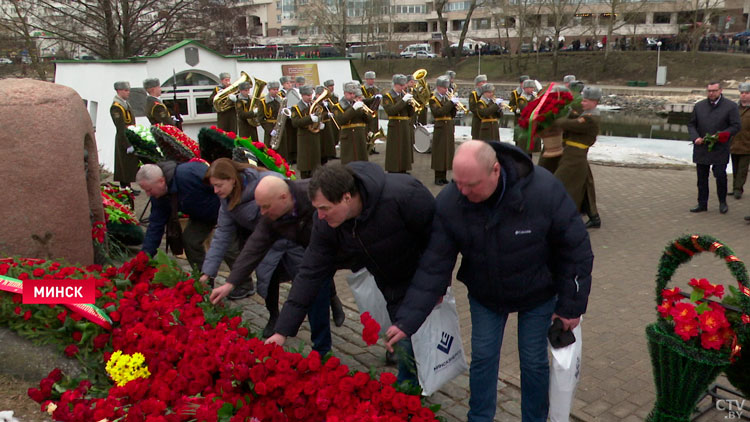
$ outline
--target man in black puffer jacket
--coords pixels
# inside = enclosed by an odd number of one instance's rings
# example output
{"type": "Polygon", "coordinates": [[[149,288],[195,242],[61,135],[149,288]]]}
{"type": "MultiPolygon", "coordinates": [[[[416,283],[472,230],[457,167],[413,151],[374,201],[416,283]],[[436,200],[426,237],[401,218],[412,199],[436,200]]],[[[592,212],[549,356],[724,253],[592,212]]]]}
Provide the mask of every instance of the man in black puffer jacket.
{"type": "MultiPolygon", "coordinates": [[[[434,196],[419,181],[406,174],[386,174],[378,164],[366,162],[353,162],[344,166],[340,164],[329,164],[316,170],[309,185],[308,193],[316,210],[310,242],[275,327],[276,334],[267,341],[283,344],[287,336],[295,336],[320,287],[334,274],[340,262],[336,257],[344,252],[360,269],[363,265],[372,273],[387,303],[388,312],[391,319],[396,316],[416,270],[421,256],[428,242],[435,206],[434,196]]],[[[407,369],[405,359],[399,359],[399,382],[407,379],[416,383],[416,376],[407,369]]],[[[408,353],[411,348],[407,340],[401,343],[408,353]]]]}
{"type": "Polygon", "coordinates": [[[468,287],[472,324],[472,356],[470,372],[470,408],[467,421],[493,421],[496,407],[498,367],[504,328],[509,313],[518,312],[523,422],[546,421],[548,410],[549,369],[547,354],[547,332],[552,318],[561,318],[565,330],[573,329],[586,309],[590,287],[593,256],[588,235],[575,205],[560,182],[544,168],[534,166],[528,155],[516,147],[495,142],[470,141],[459,147],[454,160],[454,181],[438,194],[431,238],[405,299],[387,333],[389,347],[400,339],[417,331],[450,284],[458,253],[462,253],[462,262],[456,277],[468,287]]]}

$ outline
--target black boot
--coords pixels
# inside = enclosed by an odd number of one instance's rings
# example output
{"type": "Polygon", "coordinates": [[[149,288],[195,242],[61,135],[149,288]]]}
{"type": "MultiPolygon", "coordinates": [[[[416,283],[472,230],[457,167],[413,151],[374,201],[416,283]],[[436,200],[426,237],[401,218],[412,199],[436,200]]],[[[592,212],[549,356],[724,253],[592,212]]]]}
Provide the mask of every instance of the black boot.
{"type": "Polygon", "coordinates": [[[332,312],[332,316],[334,323],[336,327],[341,327],[345,320],[345,314],[340,300],[337,295],[336,295],[331,298],[330,304],[332,312]]]}
{"type": "Polygon", "coordinates": [[[589,221],[586,224],[586,228],[600,228],[601,226],[601,222],[600,218],[598,214],[595,215],[590,217],[589,221]]]}

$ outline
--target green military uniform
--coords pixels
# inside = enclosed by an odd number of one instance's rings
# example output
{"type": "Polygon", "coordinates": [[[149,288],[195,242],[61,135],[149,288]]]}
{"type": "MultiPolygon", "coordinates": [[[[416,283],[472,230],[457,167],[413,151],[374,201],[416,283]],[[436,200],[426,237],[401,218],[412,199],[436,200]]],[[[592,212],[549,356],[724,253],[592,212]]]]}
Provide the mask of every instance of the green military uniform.
{"type": "MultiPolygon", "coordinates": [[[[340,138],[339,134],[340,130],[335,124],[331,126],[334,135],[333,138],[333,154],[327,158],[335,158],[335,147],[338,143],[340,138]]],[[[335,106],[339,103],[340,99],[335,93],[331,93],[330,105],[329,107],[330,111],[335,113],[334,109],[336,108],[335,106]]]]}
{"type": "Polygon", "coordinates": [[[386,151],[385,170],[389,172],[407,172],[411,169],[413,149],[412,145],[412,141],[414,129],[410,122],[415,111],[411,105],[403,100],[403,94],[398,94],[392,89],[382,97],[382,105],[388,116],[388,130],[386,144],[386,151]]]}
{"type": "Polygon", "coordinates": [[[481,96],[475,89],[469,94],[469,110],[472,114],[471,131],[471,135],[472,139],[480,139],[479,135],[481,124],[481,119],[478,114],[477,107],[479,100],[481,96]]]}
{"type": "Polygon", "coordinates": [[[480,120],[480,128],[478,136],[478,139],[489,142],[490,141],[499,141],[499,118],[502,117],[502,110],[499,105],[485,97],[481,97],[477,104],[477,110],[480,120]]]}
{"type": "MultiPolygon", "coordinates": [[[[266,146],[270,146],[271,138],[271,134],[276,124],[281,104],[279,96],[273,97],[267,95],[261,99],[260,104],[262,110],[261,125],[264,130],[264,142],[266,146]]],[[[279,151],[277,151],[285,158],[287,157],[279,151]]]]}
{"type": "Polygon", "coordinates": [[[594,144],[599,133],[599,117],[597,109],[584,113],[579,117],[559,119],[555,124],[563,130],[564,148],[555,175],[561,181],[581,212],[586,212],[589,216],[598,215],[596,204],[595,192],[591,170],[587,159],[588,149],[594,144]]]}
{"type": "Polygon", "coordinates": [[[741,124],[740,132],[732,138],[730,149],[733,173],[733,193],[735,198],[739,199],[743,192],[748,172],[748,167],[750,164],[750,106],[744,106],[738,101],[738,107],[740,116],[741,124]]]}
{"type": "Polygon", "coordinates": [[[173,125],[174,123],[167,107],[159,100],[161,99],[148,95],[146,102],[146,116],[152,125],[156,124],[173,125]]]}
{"type": "MultiPolygon", "coordinates": [[[[230,109],[221,112],[217,111],[217,127],[225,131],[230,132],[237,132],[237,117],[236,112],[234,108],[228,108],[230,109]]],[[[216,86],[208,101],[213,104],[214,97],[224,88],[220,86],[216,86]]]]}
{"type": "MultiPolygon", "coordinates": [[[[369,86],[362,84],[362,91],[365,98],[368,99],[372,98],[380,92],[378,87],[373,85],[369,86]]],[[[374,133],[379,130],[379,121],[377,117],[368,120],[368,131],[374,133]]],[[[378,110],[372,109],[377,113],[378,110]]]]}
{"type": "Polygon", "coordinates": [[[455,104],[447,97],[435,92],[430,99],[429,104],[430,109],[435,120],[431,151],[431,167],[435,172],[435,177],[436,181],[445,180],[447,176],[447,171],[452,169],[452,163],[455,150],[454,125],[454,118],[457,112],[455,104]]]}
{"type": "MultiPolygon", "coordinates": [[[[336,156],[336,140],[337,132],[336,127],[331,118],[326,111],[320,120],[326,125],[320,132],[320,152],[321,158],[323,165],[329,159],[334,159],[336,156]]],[[[329,100],[328,110],[333,112],[336,104],[331,100],[329,100]]]]}
{"type": "MultiPolygon", "coordinates": [[[[283,135],[284,139],[281,143],[286,143],[287,156],[282,155],[291,163],[297,163],[297,129],[293,126],[290,118],[287,118],[285,124],[285,130],[283,135]]],[[[279,92],[285,99],[289,93],[283,90],[279,92]]],[[[291,104],[287,103],[287,107],[291,109],[296,104],[291,104]]],[[[299,98],[299,94],[297,96],[293,98],[299,98]]]]}
{"type": "Polygon", "coordinates": [[[254,111],[250,109],[250,98],[241,98],[238,94],[238,98],[235,103],[235,107],[237,115],[238,136],[245,138],[250,138],[254,143],[259,141],[257,129],[253,121],[255,120],[256,116],[254,111]]]}
{"type": "Polygon", "coordinates": [[[362,107],[356,111],[346,99],[342,99],[335,107],[335,113],[337,121],[341,127],[339,140],[341,157],[341,163],[346,164],[353,161],[368,161],[367,134],[368,129],[369,117],[362,107]]]}
{"type": "Polygon", "coordinates": [[[139,167],[139,160],[135,155],[127,153],[127,149],[131,146],[127,139],[125,131],[127,127],[135,124],[135,119],[131,111],[128,102],[116,97],[110,109],[111,116],[116,129],[115,142],[115,163],[114,180],[119,182],[121,186],[126,186],[135,181],[135,176],[139,167]]]}
{"type": "Polygon", "coordinates": [[[297,144],[297,167],[300,172],[301,178],[309,178],[312,172],[321,165],[320,148],[320,132],[315,133],[309,130],[309,125],[317,125],[320,123],[314,123],[309,114],[309,106],[300,100],[300,103],[291,109],[292,115],[290,119],[293,127],[296,128],[297,144]]]}

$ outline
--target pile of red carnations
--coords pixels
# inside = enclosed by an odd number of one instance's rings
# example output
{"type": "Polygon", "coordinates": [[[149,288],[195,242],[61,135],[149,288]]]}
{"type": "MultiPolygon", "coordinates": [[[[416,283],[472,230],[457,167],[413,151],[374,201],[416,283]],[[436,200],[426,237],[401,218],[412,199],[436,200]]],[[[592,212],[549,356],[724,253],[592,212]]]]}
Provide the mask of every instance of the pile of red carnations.
{"type": "Polygon", "coordinates": [[[529,102],[527,106],[523,109],[519,118],[518,124],[521,128],[528,129],[531,121],[536,123],[536,131],[540,131],[548,127],[558,118],[567,115],[574,100],[573,95],[568,91],[561,91],[551,92],[552,85],[551,84],[546,93],[529,102]]]}
{"type": "MultiPolygon", "coordinates": [[[[20,295],[0,292],[0,315],[5,321],[12,320],[11,328],[40,329],[38,334],[54,333],[76,347],[78,358],[91,360],[95,371],[82,380],[68,379],[55,370],[28,394],[56,419],[63,421],[286,421],[384,421],[435,421],[434,410],[423,407],[420,396],[397,392],[394,374],[384,372],[377,379],[366,373],[352,371],[335,357],[323,359],[314,351],[307,356],[284,351],[280,346],[266,344],[251,335],[236,311],[215,307],[206,300],[206,289],[182,272],[161,253],[154,261],[142,253],[120,267],[72,269],[61,271],[71,277],[95,277],[99,290],[97,304],[108,312],[114,324],[111,333],[81,318],[69,322],[72,316],[55,307],[20,304],[20,295]],[[115,350],[129,355],[142,354],[150,375],[145,378],[136,378],[119,387],[107,377],[104,367],[115,350]],[[19,311],[10,316],[5,309],[19,306],[19,311]]],[[[38,264],[15,260],[0,265],[0,273],[19,278],[44,278],[61,272],[60,264],[45,262],[38,264]]]]}
{"type": "Polygon", "coordinates": [[[155,124],[150,129],[159,147],[164,154],[166,159],[181,162],[186,162],[193,158],[200,158],[201,156],[199,147],[196,141],[187,136],[184,132],[174,126],[169,125],[155,124]]]}
{"type": "Polygon", "coordinates": [[[276,151],[266,145],[262,142],[253,141],[249,138],[242,138],[238,136],[233,132],[227,132],[215,126],[211,126],[210,130],[224,136],[234,141],[235,145],[249,150],[268,169],[279,173],[293,180],[296,178],[294,170],[291,169],[287,161],[276,151]]]}

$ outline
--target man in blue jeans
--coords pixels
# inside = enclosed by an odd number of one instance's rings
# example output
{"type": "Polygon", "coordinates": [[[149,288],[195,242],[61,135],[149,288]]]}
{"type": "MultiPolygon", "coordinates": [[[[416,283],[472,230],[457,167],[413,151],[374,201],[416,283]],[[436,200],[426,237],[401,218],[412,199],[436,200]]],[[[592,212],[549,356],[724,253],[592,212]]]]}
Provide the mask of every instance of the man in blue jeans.
{"type": "Polygon", "coordinates": [[[527,154],[515,147],[495,142],[468,141],[457,150],[453,163],[454,180],[438,194],[430,241],[401,307],[386,334],[389,338],[388,346],[417,331],[451,282],[458,252],[462,253],[462,262],[456,277],[468,287],[472,325],[472,357],[470,371],[470,408],[467,419],[471,422],[492,422],[496,411],[498,368],[505,324],[510,313],[518,312],[518,343],[520,360],[523,422],[545,422],[548,414],[549,366],[547,355],[547,332],[553,318],[561,319],[565,330],[574,329],[586,309],[590,287],[593,258],[588,234],[575,205],[560,182],[547,170],[533,165],[527,154]]]}

